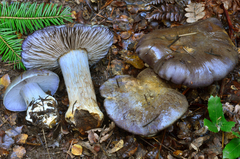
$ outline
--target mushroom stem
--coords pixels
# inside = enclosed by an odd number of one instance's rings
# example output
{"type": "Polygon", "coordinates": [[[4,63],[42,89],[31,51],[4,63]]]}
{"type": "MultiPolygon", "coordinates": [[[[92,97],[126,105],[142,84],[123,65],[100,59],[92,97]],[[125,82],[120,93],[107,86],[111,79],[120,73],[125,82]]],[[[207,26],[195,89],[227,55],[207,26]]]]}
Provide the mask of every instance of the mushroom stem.
{"type": "Polygon", "coordinates": [[[37,83],[29,83],[25,84],[20,91],[20,94],[23,98],[27,106],[28,106],[27,111],[26,120],[30,122],[34,125],[36,125],[47,128],[51,128],[57,124],[57,121],[59,116],[58,112],[56,108],[57,104],[57,102],[54,97],[51,96],[45,93],[40,87],[37,83]]]}
{"type": "Polygon", "coordinates": [[[99,127],[101,124],[104,117],[97,104],[96,97],[91,77],[88,61],[88,56],[87,51],[83,49],[77,50],[72,50],[59,58],[59,63],[64,79],[68,94],[69,102],[69,107],[66,113],[65,117],[68,122],[74,124],[79,131],[84,134],[86,130],[93,128],[99,127]]]}

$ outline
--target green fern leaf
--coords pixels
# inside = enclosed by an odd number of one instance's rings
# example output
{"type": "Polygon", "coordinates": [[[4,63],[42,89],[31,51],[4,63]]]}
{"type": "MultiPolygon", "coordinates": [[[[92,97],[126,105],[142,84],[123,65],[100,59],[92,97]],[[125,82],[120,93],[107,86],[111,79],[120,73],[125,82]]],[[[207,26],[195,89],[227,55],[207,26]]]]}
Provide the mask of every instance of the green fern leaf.
{"type": "Polygon", "coordinates": [[[37,3],[30,4],[28,1],[28,3],[24,3],[14,2],[9,6],[5,1],[1,2],[3,3],[0,7],[0,21],[1,23],[5,23],[5,27],[7,28],[11,28],[19,32],[27,34],[27,31],[32,32],[47,26],[50,26],[51,24],[58,25],[64,24],[64,20],[67,21],[72,22],[70,7],[67,7],[61,12],[62,5],[58,9],[57,4],[46,4],[42,3],[38,5],[37,3]]]}
{"type": "Polygon", "coordinates": [[[22,39],[18,39],[17,35],[16,35],[15,31],[14,31],[10,28],[6,28],[2,27],[5,25],[1,24],[0,27],[0,55],[2,55],[2,61],[6,62],[7,61],[11,61],[8,63],[13,64],[14,64],[14,69],[16,66],[19,70],[21,68],[26,69],[21,61],[21,55],[20,57],[21,51],[21,43],[22,39]]]}

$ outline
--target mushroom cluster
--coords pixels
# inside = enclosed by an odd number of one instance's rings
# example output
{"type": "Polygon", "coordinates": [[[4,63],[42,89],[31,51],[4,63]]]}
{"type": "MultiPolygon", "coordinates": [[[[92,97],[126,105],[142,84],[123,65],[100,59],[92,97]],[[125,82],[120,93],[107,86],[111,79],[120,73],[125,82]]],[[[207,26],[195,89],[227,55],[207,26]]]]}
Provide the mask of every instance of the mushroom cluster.
{"type": "Polygon", "coordinates": [[[138,74],[137,78],[127,75],[119,75],[107,81],[100,87],[100,91],[101,95],[105,98],[104,102],[104,106],[106,111],[108,115],[119,127],[128,131],[132,133],[144,136],[151,136],[164,129],[171,125],[185,113],[188,107],[188,103],[185,96],[175,90],[171,88],[151,69],[147,68],[138,74]]]}
{"type": "Polygon", "coordinates": [[[99,127],[101,124],[104,117],[98,106],[89,68],[89,65],[92,65],[98,61],[106,55],[113,41],[113,35],[106,26],[92,26],[81,24],[76,24],[72,26],[70,25],[53,26],[47,27],[41,30],[36,31],[31,35],[29,35],[22,45],[22,61],[27,69],[37,68],[54,70],[60,67],[64,78],[69,100],[69,107],[66,113],[65,117],[68,122],[72,124],[82,133],[89,129],[99,127]]]}
{"type": "Polygon", "coordinates": [[[173,28],[155,30],[148,34],[144,35],[137,45],[136,51],[141,59],[147,63],[161,78],[172,81],[174,83],[179,84],[183,84],[189,87],[201,87],[210,85],[214,81],[222,80],[234,67],[238,61],[238,54],[237,49],[223,28],[221,22],[215,18],[210,18],[205,20],[194,23],[173,28]]]}
{"type": "Polygon", "coordinates": [[[48,70],[43,70],[33,69],[23,73],[12,81],[12,82],[7,88],[4,95],[3,103],[6,108],[11,111],[27,111],[26,120],[30,122],[34,125],[45,128],[51,128],[57,124],[59,118],[59,114],[57,108],[57,102],[55,98],[51,96],[55,93],[58,88],[59,83],[59,79],[58,75],[48,70]]]}

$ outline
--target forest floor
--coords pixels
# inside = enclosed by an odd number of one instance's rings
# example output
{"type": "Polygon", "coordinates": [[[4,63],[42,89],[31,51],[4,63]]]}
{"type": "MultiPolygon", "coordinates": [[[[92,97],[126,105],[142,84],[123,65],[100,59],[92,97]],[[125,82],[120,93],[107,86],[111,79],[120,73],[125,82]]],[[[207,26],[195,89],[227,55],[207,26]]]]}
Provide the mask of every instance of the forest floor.
{"type": "MultiPolygon", "coordinates": [[[[182,85],[173,85],[173,88],[179,91],[185,95],[189,104],[188,110],[182,118],[166,129],[163,130],[153,137],[144,137],[130,133],[113,124],[107,115],[103,105],[104,98],[100,96],[99,88],[104,82],[116,75],[130,75],[136,77],[147,65],[137,57],[135,51],[138,40],[144,35],[156,29],[170,28],[187,24],[186,10],[185,12],[186,4],[191,0],[162,0],[162,3],[156,4],[155,1],[145,0],[140,1],[134,0],[46,0],[42,1],[38,0],[37,3],[56,3],[64,7],[69,6],[72,12],[72,17],[75,23],[81,23],[107,26],[114,34],[114,42],[107,55],[90,69],[99,107],[105,116],[103,124],[97,131],[93,131],[93,134],[99,135],[108,128],[112,129],[104,135],[104,139],[101,143],[91,135],[83,135],[76,131],[65,121],[64,116],[68,106],[68,99],[62,75],[59,75],[61,80],[58,90],[54,96],[57,99],[59,111],[61,118],[59,123],[56,128],[49,130],[39,128],[29,124],[25,120],[26,112],[13,112],[6,110],[3,104],[3,99],[4,87],[2,86],[0,92],[0,154],[1,158],[11,159],[20,158],[43,159],[50,158],[54,159],[87,158],[97,158],[102,159],[106,158],[157,159],[172,159],[177,158],[202,159],[206,158],[211,159],[223,158],[222,152],[225,146],[234,136],[230,133],[222,132],[214,133],[207,130],[203,123],[204,118],[209,118],[207,106],[210,95],[220,96],[224,110],[224,114],[227,120],[237,122],[233,130],[237,130],[240,125],[240,111],[234,111],[240,102],[240,66],[238,65],[223,79],[203,88],[188,88],[182,85]],[[161,12],[158,9],[165,8],[161,12]],[[78,152],[73,152],[74,148],[78,152]]],[[[240,4],[238,0],[192,0],[192,3],[200,3],[206,8],[202,11],[205,15],[200,19],[206,19],[211,17],[215,17],[220,20],[229,36],[240,53],[240,4]]],[[[0,78],[7,74],[12,80],[23,72],[23,70],[14,69],[13,66],[0,61],[0,78]]],[[[23,35],[24,39],[28,35],[23,35]]]]}

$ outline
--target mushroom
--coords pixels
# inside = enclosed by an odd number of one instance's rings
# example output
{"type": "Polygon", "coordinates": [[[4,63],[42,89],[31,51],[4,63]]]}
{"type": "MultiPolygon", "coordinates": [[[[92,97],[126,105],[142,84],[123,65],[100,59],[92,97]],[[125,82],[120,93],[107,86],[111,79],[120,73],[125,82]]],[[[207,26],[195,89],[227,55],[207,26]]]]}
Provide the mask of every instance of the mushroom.
{"type": "Polygon", "coordinates": [[[138,43],[136,51],[140,58],[150,66],[160,77],[171,81],[176,84],[183,84],[189,87],[201,87],[210,85],[214,81],[222,80],[234,67],[238,61],[238,54],[237,49],[232,42],[223,28],[221,22],[215,18],[209,18],[192,24],[180,26],[175,28],[163,29],[155,30],[152,32],[143,36],[138,43]]]}
{"type": "Polygon", "coordinates": [[[106,111],[108,115],[119,127],[128,131],[135,134],[145,136],[151,136],[164,129],[171,125],[185,113],[188,108],[188,103],[185,96],[175,90],[171,88],[161,79],[159,77],[152,69],[148,68],[138,74],[137,78],[132,77],[128,75],[119,75],[107,81],[101,85],[100,90],[101,95],[105,98],[104,102],[104,106],[106,111]]]}
{"type": "Polygon", "coordinates": [[[56,107],[57,107],[57,102],[55,98],[51,96],[55,93],[58,88],[59,83],[59,79],[58,75],[48,70],[43,70],[33,69],[28,71],[23,72],[20,76],[17,77],[10,83],[5,92],[3,100],[3,103],[6,108],[11,111],[27,111],[26,120],[30,122],[34,125],[46,128],[51,128],[57,124],[59,117],[58,111],[56,107]]]}
{"type": "Polygon", "coordinates": [[[41,30],[36,31],[25,40],[22,45],[22,61],[27,69],[34,68],[49,69],[53,70],[60,67],[63,75],[68,94],[69,102],[69,107],[65,115],[65,119],[76,127],[81,133],[85,133],[85,131],[100,126],[104,117],[98,106],[89,68],[89,65],[92,65],[98,61],[106,55],[113,41],[113,35],[108,28],[101,26],[92,26],[81,24],[75,24],[74,26],[64,25],[47,27],[41,30]]]}

